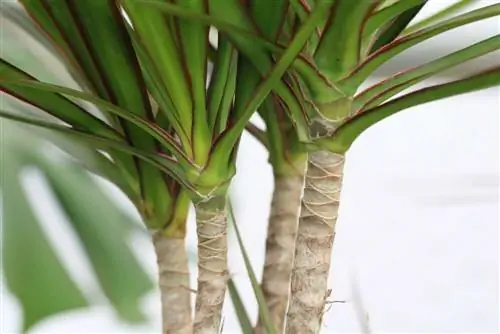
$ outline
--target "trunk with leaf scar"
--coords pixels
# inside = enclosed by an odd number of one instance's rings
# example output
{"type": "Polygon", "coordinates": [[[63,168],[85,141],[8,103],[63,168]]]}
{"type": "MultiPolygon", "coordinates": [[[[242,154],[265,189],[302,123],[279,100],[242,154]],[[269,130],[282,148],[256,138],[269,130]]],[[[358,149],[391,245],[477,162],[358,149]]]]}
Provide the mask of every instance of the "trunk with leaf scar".
{"type": "Polygon", "coordinates": [[[198,247],[198,281],[195,312],[194,329],[194,334],[216,334],[220,333],[221,316],[228,278],[227,259],[227,201],[226,196],[217,196],[205,201],[200,202],[195,205],[197,225],[198,247]]]}
{"type": "MultiPolygon", "coordinates": [[[[275,175],[275,186],[271,206],[266,245],[266,252],[262,283],[262,289],[276,333],[283,333],[284,327],[284,321],[290,293],[290,282],[295,246],[299,211],[304,179],[303,173],[296,175],[275,175]]],[[[259,318],[255,333],[265,333],[264,327],[259,318]]]]}
{"type": "Polygon", "coordinates": [[[159,283],[161,294],[163,326],[163,333],[189,334],[193,333],[191,310],[191,288],[190,290],[188,259],[184,238],[166,237],[162,231],[153,233],[152,237],[157,257],[159,272],[159,283]]]}
{"type": "Polygon", "coordinates": [[[327,294],[327,282],[331,259],[332,249],[335,233],[335,225],[337,220],[344,163],[344,156],[326,151],[312,152],[309,157],[299,221],[291,283],[291,299],[287,316],[286,333],[315,334],[319,332],[327,294]]]}

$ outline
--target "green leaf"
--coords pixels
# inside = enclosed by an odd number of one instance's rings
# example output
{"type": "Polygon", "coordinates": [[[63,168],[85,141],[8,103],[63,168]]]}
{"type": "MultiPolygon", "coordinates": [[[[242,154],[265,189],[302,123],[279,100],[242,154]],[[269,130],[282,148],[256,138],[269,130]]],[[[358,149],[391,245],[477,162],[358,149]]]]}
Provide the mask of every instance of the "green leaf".
{"type": "MultiPolygon", "coordinates": [[[[100,0],[102,1],[66,2],[71,16],[61,15],[59,19],[69,19],[74,21],[98,69],[109,95],[109,101],[118,106],[149,121],[154,119],[144,80],[131,40],[124,23],[124,19],[120,9],[115,0],[100,0]]],[[[163,198],[168,195],[168,187],[165,183],[162,173],[155,168],[143,162],[138,162],[138,172],[140,180],[142,195],[144,199],[149,220],[154,220],[153,226],[161,224],[169,217],[168,208],[164,205],[163,198]]],[[[133,145],[143,150],[152,151],[156,149],[157,145],[156,141],[150,136],[144,136],[143,128],[137,128],[135,123],[121,122],[127,137],[133,145]]]]}
{"type": "Polygon", "coordinates": [[[123,319],[133,322],[137,322],[145,320],[139,304],[141,298],[152,289],[153,285],[150,279],[139,264],[127,244],[128,230],[133,223],[105,194],[99,191],[99,187],[89,174],[83,170],[74,166],[51,162],[46,159],[41,164],[51,186],[60,204],[80,239],[104,292],[118,313],[123,319]]]}
{"type": "Polygon", "coordinates": [[[427,1],[421,2],[421,3],[403,12],[399,15],[390,23],[386,26],[380,31],[380,36],[375,40],[371,46],[369,53],[375,52],[391,42],[401,34],[402,32],[421,10],[425,5],[427,1]]]}
{"type": "Polygon", "coordinates": [[[234,96],[236,77],[236,70],[237,60],[236,51],[228,39],[220,33],[218,33],[218,47],[216,51],[214,65],[207,92],[208,107],[207,112],[208,112],[210,129],[218,134],[225,128],[230,110],[231,105],[227,103],[228,99],[231,103],[234,96]],[[226,103],[223,103],[225,99],[226,103]]]}
{"type": "MultiPolygon", "coordinates": [[[[220,4],[222,11],[220,16],[208,15],[204,15],[194,11],[188,10],[177,5],[158,0],[137,0],[137,1],[175,16],[192,19],[205,24],[210,25],[229,36],[233,42],[235,38],[240,38],[248,43],[248,48],[239,49],[252,60],[252,52],[262,52],[259,50],[255,50],[255,46],[269,51],[277,56],[281,56],[285,50],[283,47],[263,38],[256,33],[254,27],[249,18],[241,20],[239,19],[242,14],[245,18],[248,16],[241,13],[237,16],[226,13],[228,1],[220,4]]],[[[330,96],[336,92],[342,96],[344,96],[343,92],[332,82],[320,74],[318,70],[312,62],[299,54],[293,63],[293,67],[298,71],[311,89],[320,90],[327,90],[330,96]]],[[[259,66],[259,62],[255,60],[256,66],[259,66]]],[[[321,0],[329,3],[332,0],[321,0]]]]}
{"type": "Polygon", "coordinates": [[[340,0],[335,0],[333,6],[330,10],[328,21],[314,56],[315,61],[318,67],[330,80],[334,81],[343,76],[355,67],[359,62],[361,50],[361,45],[363,26],[368,16],[376,7],[380,2],[380,0],[364,1],[340,0]]]}
{"type": "Polygon", "coordinates": [[[331,6],[328,1],[317,6],[297,33],[293,40],[288,47],[285,52],[280,58],[267,77],[257,87],[251,99],[246,105],[241,117],[235,122],[234,126],[223,133],[220,140],[216,145],[212,154],[213,161],[223,161],[223,156],[227,156],[234,146],[245,127],[252,114],[260,105],[275,86],[279,82],[286,71],[293,62],[296,56],[300,51],[315,28],[318,20],[322,20],[323,12],[331,6]]]}
{"type": "Polygon", "coordinates": [[[233,303],[233,306],[236,312],[241,329],[243,334],[253,334],[253,327],[247,312],[244,305],[240,294],[237,289],[236,285],[232,279],[228,279],[228,289],[230,297],[233,303]]]}
{"type": "Polygon", "coordinates": [[[499,85],[500,83],[500,67],[459,80],[418,90],[390,101],[380,106],[369,109],[362,113],[357,115],[350,119],[339,128],[337,130],[333,136],[333,145],[332,150],[339,153],[345,153],[354,141],[362,132],[378,122],[396,113],[418,105],[461,94],[463,94],[499,85]]]}
{"type": "Polygon", "coordinates": [[[159,77],[162,83],[162,89],[170,95],[174,108],[171,112],[175,112],[185,133],[191,134],[191,130],[193,119],[192,109],[193,105],[191,94],[185,73],[183,70],[182,55],[178,50],[175,34],[168,22],[166,15],[161,11],[135,0],[120,0],[133,25],[134,29],[141,38],[141,42],[155,68],[155,72],[161,74],[159,77]]]}
{"type": "Polygon", "coordinates": [[[246,131],[249,133],[267,149],[269,144],[267,136],[265,131],[260,129],[256,125],[251,122],[249,122],[245,127],[246,131]]]}
{"type": "Polygon", "coordinates": [[[140,134],[144,137],[154,138],[184,164],[188,165],[192,165],[175,140],[172,135],[156,125],[154,122],[150,122],[143,119],[110,103],[95,96],[69,88],[29,80],[21,81],[6,81],[0,80],[0,84],[5,83],[10,86],[19,87],[24,87],[43,92],[51,92],[66,95],[86,101],[94,104],[100,108],[108,112],[126,120],[133,124],[142,130],[140,134]],[[145,137],[144,132],[150,135],[145,137]]]}
{"type": "Polygon", "coordinates": [[[3,233],[2,238],[2,265],[8,289],[16,296],[21,305],[23,313],[23,331],[26,331],[43,319],[55,314],[88,306],[88,302],[68,274],[67,270],[61,263],[39,225],[36,217],[28,203],[26,191],[22,186],[19,173],[25,165],[29,163],[29,158],[21,152],[22,148],[8,143],[12,140],[13,132],[4,121],[3,130],[0,134],[2,145],[2,154],[7,158],[0,160],[0,167],[2,198],[3,233]]]}
{"type": "Polygon", "coordinates": [[[138,56],[145,80],[151,94],[160,107],[160,111],[165,119],[172,125],[181,142],[184,149],[188,155],[192,155],[190,134],[187,133],[179,114],[176,109],[169,92],[164,87],[162,76],[158,71],[156,67],[137,33],[132,27],[128,26],[129,35],[131,36],[137,55],[138,56]]]}
{"type": "Polygon", "coordinates": [[[251,264],[251,262],[244,246],[242,238],[237,224],[235,218],[233,209],[231,205],[229,205],[229,212],[232,224],[235,230],[238,243],[241,253],[243,257],[245,266],[252,286],[253,291],[257,300],[259,308],[259,314],[262,320],[263,325],[266,330],[267,334],[275,334],[276,330],[274,329],[264,296],[251,264]]]}
{"type": "Polygon", "coordinates": [[[2,3],[2,10],[0,16],[16,24],[16,25],[42,44],[49,52],[55,56],[60,56],[60,53],[57,49],[54,44],[40,28],[38,27],[17,2],[9,2],[2,3]]]}
{"type": "MultiPolygon", "coordinates": [[[[217,5],[213,2],[209,2],[213,6],[219,6],[220,10],[219,14],[215,15],[212,10],[212,15],[204,15],[194,12],[173,4],[157,0],[136,0],[142,3],[176,16],[188,18],[213,26],[219,30],[224,32],[237,48],[251,60],[253,61],[255,66],[261,71],[261,75],[267,76],[267,71],[272,64],[269,64],[269,56],[266,51],[270,51],[277,56],[282,56],[284,51],[283,48],[257,35],[250,20],[245,13],[240,4],[231,4],[232,8],[236,6],[228,15],[229,2],[223,1],[217,5]]],[[[307,83],[308,88],[314,91],[327,91],[329,98],[335,95],[344,96],[345,94],[332,82],[319,73],[312,63],[298,54],[291,65],[301,74],[301,76],[307,83]]],[[[274,89],[282,97],[286,97],[285,102],[295,107],[290,109],[293,114],[295,121],[305,119],[299,107],[285,85],[274,89]]],[[[301,129],[301,137],[306,140],[307,134],[301,129]]],[[[330,0],[323,0],[329,4],[330,0]]]]}
{"type": "Polygon", "coordinates": [[[496,35],[478,43],[423,65],[397,74],[367,89],[358,95],[354,101],[354,110],[359,111],[362,109],[367,109],[375,106],[387,100],[398,93],[428,78],[436,75],[443,71],[494,51],[500,49],[500,35],[496,35]]]}
{"type": "MultiPolygon", "coordinates": [[[[4,17],[33,38],[43,49],[42,53],[46,51],[67,69],[73,80],[82,87],[87,87],[91,86],[79,68],[76,61],[68,51],[63,51],[66,46],[61,37],[58,44],[34,22],[19,3],[15,2],[3,2],[0,16],[4,17]]],[[[7,42],[10,46],[15,43],[25,45],[28,39],[20,37],[15,31],[8,30],[8,25],[3,25],[2,28],[7,27],[3,37],[9,39],[9,35],[13,35],[16,40],[7,42]]],[[[10,54],[17,59],[22,58],[26,55],[26,51],[20,56],[18,48],[14,47],[4,50],[2,57],[12,63],[8,57],[10,54]]],[[[49,68],[38,68],[42,71],[54,71],[49,65],[49,68]]],[[[32,51],[39,59],[43,57],[39,52],[32,51]]],[[[30,54],[27,57],[31,57],[30,66],[33,62],[34,55],[30,54]]],[[[60,76],[60,69],[58,74],[53,72],[50,74],[60,76]]],[[[47,61],[44,58],[44,63],[47,61]]]]}
{"type": "MultiPolygon", "coordinates": [[[[71,138],[60,133],[42,128],[31,128],[30,132],[48,141],[71,156],[77,163],[83,166],[88,170],[110,181],[115,184],[131,198],[137,197],[138,191],[138,186],[136,181],[122,168],[115,162],[106,157],[100,152],[87,145],[84,141],[80,141],[75,138],[71,138]]],[[[24,116],[32,116],[34,112],[34,108],[26,104],[17,102],[16,100],[5,98],[3,102],[5,109],[17,114],[24,116]]]]}
{"type": "Polygon", "coordinates": [[[415,7],[423,4],[429,0],[407,0],[405,1],[398,1],[391,5],[383,8],[375,12],[371,15],[367,21],[363,31],[363,35],[367,37],[371,37],[375,32],[389,23],[406,11],[415,7]]]}
{"type": "Polygon", "coordinates": [[[470,6],[475,0],[453,0],[456,2],[448,6],[427,18],[423,20],[412,25],[403,31],[403,34],[408,34],[414,32],[423,28],[427,26],[450,16],[462,9],[470,6]]]}
{"type": "Polygon", "coordinates": [[[51,39],[64,56],[77,68],[88,83],[88,88],[105,98],[110,98],[110,93],[106,87],[91,51],[87,47],[84,38],[80,33],[77,21],[74,19],[66,1],[64,0],[19,0],[33,20],[51,39]]]}
{"type": "MultiPolygon", "coordinates": [[[[130,112],[150,120],[154,119],[140,67],[133,48],[132,42],[126,28],[121,10],[114,0],[107,0],[78,2],[62,0],[23,0],[22,2],[30,14],[37,19],[44,30],[62,45],[68,45],[64,50],[73,56],[93,87],[93,91],[97,92],[98,96],[130,112]],[[56,37],[58,33],[61,38],[56,37]]],[[[141,188],[141,192],[148,207],[148,212],[160,220],[166,219],[168,215],[162,202],[162,196],[169,191],[164,183],[162,174],[147,164],[139,161],[135,161],[141,188]]],[[[120,118],[120,124],[127,138],[133,145],[145,150],[154,151],[156,144],[150,136],[144,136],[142,130],[120,118]]]]}
{"type": "Polygon", "coordinates": [[[66,135],[78,138],[85,141],[88,145],[91,145],[96,148],[105,150],[111,148],[115,150],[138,158],[143,161],[148,163],[155,167],[159,170],[170,175],[177,181],[184,185],[188,190],[193,190],[191,185],[185,182],[185,172],[176,161],[169,157],[159,153],[153,154],[127,145],[121,142],[91,134],[65,126],[43,121],[36,120],[28,117],[24,117],[0,110],[0,118],[4,118],[18,122],[62,133],[66,135]]]}
{"type": "Polygon", "coordinates": [[[469,12],[439,23],[433,26],[427,27],[410,34],[400,37],[371,55],[363,62],[345,79],[340,82],[341,86],[355,91],[364,81],[368,77],[380,66],[398,54],[415,45],[428,39],[452,29],[495,16],[500,15],[500,4],[498,5],[492,5],[469,12]]]}
{"type": "MultiPolygon", "coordinates": [[[[204,165],[208,159],[212,141],[212,133],[208,124],[206,97],[206,84],[208,57],[208,48],[209,42],[208,38],[209,28],[202,23],[186,19],[178,18],[178,33],[180,37],[180,47],[182,51],[185,74],[187,76],[193,101],[194,112],[193,115],[193,143],[194,159],[197,164],[204,165]]],[[[208,3],[204,0],[178,0],[177,3],[181,6],[204,14],[208,9],[208,3]]]]}
{"type": "Polygon", "coordinates": [[[109,138],[120,138],[121,135],[101,120],[94,116],[78,105],[55,92],[44,92],[28,87],[21,87],[16,85],[12,85],[13,81],[29,80],[37,83],[37,80],[25,72],[1,59],[0,60],[0,90],[32,105],[65,122],[70,124],[76,128],[94,132],[109,138]]]}
{"type": "MultiPolygon", "coordinates": [[[[251,39],[243,37],[233,31],[226,32],[228,37],[240,52],[240,57],[244,63],[238,62],[238,79],[235,96],[235,106],[230,116],[235,120],[244,119],[248,119],[255,110],[251,110],[250,114],[245,113],[247,104],[255,87],[262,77],[266,77],[273,66],[273,62],[271,56],[268,51],[254,44],[251,39]],[[246,63],[245,58],[253,65],[253,68],[249,68],[246,63]],[[256,69],[261,77],[258,77],[252,73],[256,69]]],[[[210,2],[210,11],[216,17],[223,17],[228,20],[233,24],[250,31],[255,31],[254,25],[251,20],[245,9],[238,1],[215,0],[210,2]]],[[[282,81],[280,76],[273,85],[273,89],[283,100],[287,105],[292,118],[296,123],[296,127],[300,137],[304,140],[308,140],[307,123],[307,117],[300,103],[289,87],[282,81]]],[[[237,136],[240,135],[244,128],[240,128],[237,136]]],[[[297,50],[296,55],[300,53],[301,50],[297,50]]]]}

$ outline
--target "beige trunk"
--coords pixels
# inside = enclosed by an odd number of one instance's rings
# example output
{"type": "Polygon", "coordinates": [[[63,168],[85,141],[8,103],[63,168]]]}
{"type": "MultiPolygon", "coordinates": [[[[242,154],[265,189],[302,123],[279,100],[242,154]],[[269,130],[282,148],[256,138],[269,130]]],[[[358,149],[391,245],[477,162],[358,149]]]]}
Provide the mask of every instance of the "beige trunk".
{"type": "Polygon", "coordinates": [[[198,281],[194,327],[194,334],[220,334],[221,315],[228,277],[227,262],[227,210],[225,197],[218,197],[205,202],[195,204],[197,224],[198,248],[198,281]]]}
{"type": "Polygon", "coordinates": [[[193,332],[191,312],[191,291],[189,285],[189,271],[187,254],[183,238],[177,238],[165,237],[163,232],[155,232],[152,237],[157,257],[159,272],[159,284],[161,293],[162,307],[163,329],[163,334],[190,334],[193,332]]]}
{"type": "MultiPolygon", "coordinates": [[[[262,283],[262,288],[267,306],[270,312],[272,322],[278,334],[283,333],[284,327],[284,322],[290,291],[290,282],[296,238],[299,209],[304,179],[304,175],[288,175],[286,176],[275,176],[275,184],[268,227],[266,247],[266,253],[262,283]]],[[[266,333],[260,318],[254,333],[266,333]]]]}
{"type": "Polygon", "coordinates": [[[315,334],[319,332],[321,319],[324,309],[327,292],[327,282],[331,259],[332,249],[335,233],[335,225],[337,220],[344,162],[344,156],[325,151],[310,153],[309,158],[296,243],[294,265],[292,272],[291,287],[291,299],[287,316],[286,329],[286,334],[315,334]]]}

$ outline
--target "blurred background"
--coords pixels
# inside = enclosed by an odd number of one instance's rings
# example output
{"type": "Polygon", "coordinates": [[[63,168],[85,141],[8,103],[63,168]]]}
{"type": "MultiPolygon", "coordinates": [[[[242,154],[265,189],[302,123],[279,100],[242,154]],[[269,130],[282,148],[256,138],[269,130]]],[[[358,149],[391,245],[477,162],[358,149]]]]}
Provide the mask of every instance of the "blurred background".
{"type": "MultiPolygon", "coordinates": [[[[359,138],[348,153],[341,207],[329,285],[332,289],[331,300],[341,302],[332,304],[324,319],[325,327],[323,333],[360,333],[360,320],[365,321],[367,316],[373,332],[480,333],[498,333],[499,227],[499,134],[500,88],[494,88],[410,109],[379,123],[359,138]]],[[[144,298],[142,306],[149,319],[144,325],[132,326],[122,323],[105,303],[89,265],[74,237],[45,188],[43,179],[34,171],[27,170],[24,177],[32,195],[39,198],[33,209],[40,215],[44,230],[80,288],[98,301],[103,301],[102,306],[63,314],[40,323],[31,333],[161,333],[159,292],[154,291],[144,298]]],[[[260,278],[264,255],[267,221],[272,190],[272,175],[265,150],[250,135],[245,135],[240,146],[238,173],[232,185],[232,199],[238,223],[257,273],[260,278]]],[[[413,67],[500,32],[500,20],[495,18],[457,29],[398,56],[390,66],[383,66],[372,82],[405,68],[413,67]]],[[[254,319],[258,315],[254,298],[235,238],[230,234],[230,270],[254,319]]],[[[0,294],[0,333],[20,333],[22,315],[18,303],[2,283],[0,294]]],[[[129,241],[140,261],[152,277],[156,279],[155,256],[146,232],[134,232],[129,241]]],[[[500,62],[500,56],[496,53],[447,72],[447,76],[461,75],[500,62]]],[[[240,329],[229,298],[225,304],[224,333],[239,333],[240,329]]],[[[194,216],[190,214],[188,246],[192,253],[192,285],[196,280],[194,216]]],[[[122,194],[108,184],[104,184],[117,203],[138,220],[137,214],[122,194]]],[[[449,5],[448,0],[430,0],[429,5],[417,19],[449,5]]],[[[473,7],[481,7],[497,1],[478,0],[473,7]]],[[[2,48],[10,46],[1,35],[2,48]]],[[[433,82],[444,80],[438,76],[433,82]]]]}

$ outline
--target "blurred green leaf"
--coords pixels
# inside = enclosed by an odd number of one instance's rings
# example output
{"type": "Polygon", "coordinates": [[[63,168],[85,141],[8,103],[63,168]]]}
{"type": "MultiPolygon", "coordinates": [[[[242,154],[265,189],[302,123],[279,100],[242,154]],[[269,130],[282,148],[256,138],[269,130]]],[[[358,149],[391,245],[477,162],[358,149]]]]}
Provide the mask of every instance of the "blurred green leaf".
{"type": "Polygon", "coordinates": [[[273,327],[273,325],[262,290],[256,276],[249,257],[245,247],[237,224],[235,218],[234,212],[231,203],[229,206],[229,211],[230,219],[235,231],[239,247],[244,260],[245,267],[247,271],[252,287],[253,291],[258,303],[259,309],[259,314],[262,320],[262,324],[266,330],[267,334],[274,334],[277,332],[273,327]]]}
{"type": "Polygon", "coordinates": [[[90,305],[79,289],[72,280],[44,234],[37,216],[30,205],[26,193],[34,190],[21,184],[20,172],[26,167],[35,167],[45,175],[58,203],[67,215],[68,221],[78,236],[97,276],[102,289],[119,315],[125,320],[133,322],[145,320],[139,308],[140,299],[152,289],[152,282],[137,261],[128,244],[129,233],[138,225],[113,202],[90,174],[77,164],[69,161],[55,161],[52,156],[40,151],[42,144],[41,140],[10,121],[1,120],[0,140],[2,147],[0,167],[3,215],[3,266],[9,290],[18,298],[23,308],[25,331],[41,320],[55,314],[90,305]]]}
{"type": "Polygon", "coordinates": [[[138,305],[141,298],[153,288],[152,282],[142,269],[127,244],[131,223],[129,218],[100,190],[98,185],[88,173],[75,165],[56,163],[46,160],[40,162],[44,172],[61,206],[69,219],[70,223],[79,236],[86,253],[90,260],[104,292],[122,318],[126,320],[135,322],[145,320],[144,316],[140,310],[138,305]]]}
{"type": "Polygon", "coordinates": [[[48,241],[29,202],[21,181],[20,173],[22,169],[32,163],[31,154],[26,148],[14,144],[12,137],[16,135],[12,126],[8,126],[9,122],[2,120],[0,135],[2,154],[0,162],[2,205],[3,228],[2,239],[2,256],[3,270],[8,288],[17,298],[21,305],[23,313],[23,330],[26,331],[43,319],[54,314],[88,306],[88,302],[80,290],[72,280],[48,241]]]}
{"type": "Polygon", "coordinates": [[[228,289],[230,297],[233,303],[233,306],[236,312],[241,329],[243,334],[253,334],[253,327],[247,312],[245,308],[240,294],[233,280],[229,278],[228,283],[228,289]]]}

